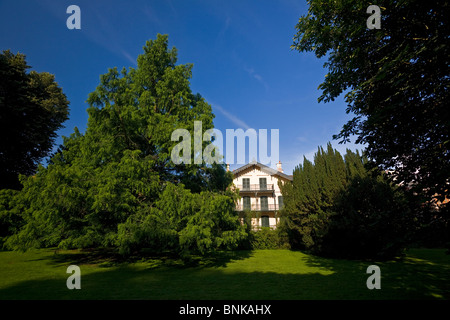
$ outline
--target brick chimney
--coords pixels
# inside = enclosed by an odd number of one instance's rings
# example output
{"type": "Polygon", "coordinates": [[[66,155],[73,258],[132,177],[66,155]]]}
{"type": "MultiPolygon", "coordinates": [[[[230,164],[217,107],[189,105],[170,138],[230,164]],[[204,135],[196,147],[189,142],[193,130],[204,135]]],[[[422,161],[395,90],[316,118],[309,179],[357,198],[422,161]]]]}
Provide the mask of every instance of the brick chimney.
{"type": "Polygon", "coordinates": [[[280,160],[276,165],[277,167],[277,171],[281,172],[282,173],[283,173],[282,166],[282,164],[280,160]]]}

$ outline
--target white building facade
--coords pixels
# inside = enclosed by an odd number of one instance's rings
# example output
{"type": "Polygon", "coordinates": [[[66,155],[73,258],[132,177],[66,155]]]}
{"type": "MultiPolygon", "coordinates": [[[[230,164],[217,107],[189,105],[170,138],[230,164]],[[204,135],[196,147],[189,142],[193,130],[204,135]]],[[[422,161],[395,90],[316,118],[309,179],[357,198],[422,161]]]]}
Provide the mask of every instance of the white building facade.
{"type": "Polygon", "coordinates": [[[292,175],[288,175],[284,174],[281,166],[281,162],[277,163],[277,171],[271,168],[257,162],[253,162],[232,171],[234,179],[233,180],[234,186],[239,190],[240,198],[236,206],[236,210],[241,213],[241,218],[244,219],[245,214],[250,214],[252,229],[257,230],[263,227],[268,227],[274,229],[278,224],[280,218],[278,214],[283,205],[283,198],[279,187],[278,182],[284,183],[288,183],[292,182],[292,175]]]}

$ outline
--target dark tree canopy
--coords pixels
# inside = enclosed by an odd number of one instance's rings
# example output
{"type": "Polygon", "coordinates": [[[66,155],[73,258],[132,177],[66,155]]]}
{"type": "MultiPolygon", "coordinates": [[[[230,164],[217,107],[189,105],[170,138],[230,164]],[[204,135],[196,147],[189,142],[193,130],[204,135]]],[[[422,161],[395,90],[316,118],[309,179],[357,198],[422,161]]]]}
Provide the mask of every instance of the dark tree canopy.
{"type": "Polygon", "coordinates": [[[55,81],[54,76],[46,72],[38,73],[34,71],[27,73],[28,66],[25,59],[25,55],[19,53],[15,55],[8,50],[0,53],[0,188],[11,188],[16,189],[20,188],[18,174],[29,175],[34,173],[40,161],[51,152],[58,130],[62,127],[62,123],[68,118],[68,108],[69,102],[62,90],[55,81]]]}
{"type": "Polygon", "coordinates": [[[293,46],[294,50],[314,52],[317,57],[328,57],[325,66],[329,71],[319,88],[323,91],[318,101],[332,101],[344,92],[347,105],[347,112],[355,115],[334,138],[346,143],[353,134],[357,136],[356,142],[367,144],[367,154],[381,169],[394,169],[399,181],[403,181],[428,197],[438,194],[441,198],[450,195],[449,181],[450,171],[450,112],[449,108],[450,66],[450,27],[448,23],[450,8],[448,1],[429,1],[415,0],[405,1],[383,0],[373,3],[381,8],[381,29],[368,29],[366,22],[370,15],[366,13],[369,1],[341,0],[331,2],[326,0],[309,0],[309,12],[299,20],[293,46]]]}

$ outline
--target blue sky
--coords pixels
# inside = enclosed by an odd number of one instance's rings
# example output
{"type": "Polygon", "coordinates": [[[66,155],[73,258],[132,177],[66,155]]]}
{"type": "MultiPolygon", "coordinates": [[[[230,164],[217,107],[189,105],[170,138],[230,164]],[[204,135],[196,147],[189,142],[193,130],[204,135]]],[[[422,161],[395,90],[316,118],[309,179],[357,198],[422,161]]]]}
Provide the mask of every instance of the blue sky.
{"type": "Polygon", "coordinates": [[[324,60],[320,60],[310,53],[300,53],[290,49],[298,18],[307,12],[307,2],[302,0],[206,0],[202,1],[188,0],[155,1],[83,0],[9,0],[0,2],[0,50],[8,49],[26,54],[28,65],[38,72],[46,71],[52,73],[70,101],[70,118],[58,134],[69,137],[76,125],[83,133],[87,125],[86,99],[99,83],[99,76],[112,67],[135,67],[137,57],[141,52],[146,40],[155,39],[158,33],[169,35],[169,45],[178,48],[178,64],[194,63],[191,91],[200,94],[211,104],[216,117],[214,121],[215,127],[225,133],[226,129],[279,129],[279,154],[285,173],[291,174],[294,167],[301,163],[304,155],[311,160],[318,146],[331,141],[334,147],[343,153],[347,147],[353,150],[362,146],[353,144],[341,145],[331,139],[352,116],[345,113],[346,106],[342,97],[327,104],[316,102],[320,92],[317,88],[327,72],[323,67],[324,60]],[[66,27],[67,7],[74,4],[81,8],[81,30],[70,30],[66,27]]]}

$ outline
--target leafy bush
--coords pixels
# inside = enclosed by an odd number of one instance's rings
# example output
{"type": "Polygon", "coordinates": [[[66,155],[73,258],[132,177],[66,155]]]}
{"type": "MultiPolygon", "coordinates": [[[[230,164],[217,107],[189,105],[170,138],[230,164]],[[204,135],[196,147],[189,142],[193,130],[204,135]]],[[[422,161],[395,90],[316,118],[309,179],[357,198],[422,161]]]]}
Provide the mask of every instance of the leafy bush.
{"type": "Polygon", "coordinates": [[[337,200],[337,210],[336,215],[332,216],[327,234],[324,237],[321,250],[322,254],[332,257],[366,259],[389,259],[401,253],[407,242],[409,231],[411,212],[404,194],[393,186],[381,176],[375,177],[355,177],[349,185],[339,196],[337,200]]]}
{"type": "Polygon", "coordinates": [[[22,220],[19,212],[19,208],[17,205],[17,196],[19,192],[15,190],[9,189],[2,189],[0,192],[0,249],[2,248],[7,237],[8,237],[15,233],[21,224],[22,220]]]}
{"type": "Polygon", "coordinates": [[[250,241],[250,245],[252,249],[289,249],[290,247],[288,240],[282,230],[278,229],[272,229],[268,227],[264,227],[259,230],[255,231],[251,231],[249,235],[250,241]]]}
{"type": "Polygon", "coordinates": [[[187,257],[191,254],[205,255],[220,249],[235,249],[242,239],[246,237],[245,229],[240,223],[234,208],[233,198],[228,195],[210,192],[192,193],[181,185],[168,184],[161,196],[156,202],[154,207],[149,207],[128,218],[126,222],[118,225],[118,247],[121,253],[127,254],[144,248],[154,252],[170,251],[178,254],[183,257],[187,257]]]}

